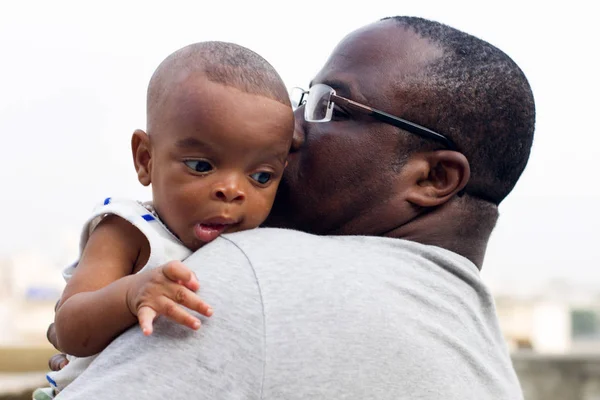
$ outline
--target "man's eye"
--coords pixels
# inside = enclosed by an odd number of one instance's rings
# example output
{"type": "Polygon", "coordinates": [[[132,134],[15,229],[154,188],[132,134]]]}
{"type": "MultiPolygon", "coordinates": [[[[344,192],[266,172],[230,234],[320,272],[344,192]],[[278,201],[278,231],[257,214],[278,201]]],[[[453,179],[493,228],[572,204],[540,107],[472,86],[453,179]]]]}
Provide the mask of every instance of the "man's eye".
{"type": "Polygon", "coordinates": [[[210,172],[213,168],[212,163],[211,165],[208,161],[202,160],[186,160],[184,162],[186,166],[196,172],[203,173],[210,172]]]}
{"type": "Polygon", "coordinates": [[[272,174],[268,172],[257,172],[255,173],[250,175],[250,177],[260,184],[264,184],[268,183],[271,179],[272,178],[272,174]]]}

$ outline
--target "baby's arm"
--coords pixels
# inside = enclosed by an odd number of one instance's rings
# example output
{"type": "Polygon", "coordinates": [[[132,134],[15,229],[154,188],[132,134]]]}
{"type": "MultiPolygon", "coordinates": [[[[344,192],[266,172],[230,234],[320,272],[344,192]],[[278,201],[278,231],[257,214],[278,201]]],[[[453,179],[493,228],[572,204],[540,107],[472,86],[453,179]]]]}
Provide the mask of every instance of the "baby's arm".
{"type": "Polygon", "coordinates": [[[163,314],[175,321],[195,329],[199,328],[199,320],[179,307],[177,303],[208,316],[213,312],[194,292],[200,287],[194,274],[180,262],[172,262],[150,271],[134,274],[140,263],[145,263],[149,253],[149,246],[146,238],[138,229],[120,217],[108,216],[95,228],[86,245],[75,272],[65,288],[55,316],[56,335],[59,348],[66,353],[78,356],[88,356],[101,352],[116,336],[139,321],[146,335],[151,333],[152,321],[157,314],[163,314]]]}

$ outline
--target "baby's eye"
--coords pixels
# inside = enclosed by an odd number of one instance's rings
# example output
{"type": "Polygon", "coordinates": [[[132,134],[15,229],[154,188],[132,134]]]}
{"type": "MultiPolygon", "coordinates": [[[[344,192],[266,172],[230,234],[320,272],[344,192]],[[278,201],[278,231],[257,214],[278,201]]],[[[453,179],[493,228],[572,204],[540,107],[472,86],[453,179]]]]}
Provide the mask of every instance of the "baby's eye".
{"type": "Polygon", "coordinates": [[[268,172],[261,171],[250,175],[250,177],[260,184],[264,184],[268,183],[271,179],[272,178],[272,174],[268,172]]]}
{"type": "Polygon", "coordinates": [[[185,163],[185,165],[194,171],[199,173],[203,173],[210,172],[213,168],[212,164],[209,162],[205,160],[187,160],[183,162],[185,163]]]}

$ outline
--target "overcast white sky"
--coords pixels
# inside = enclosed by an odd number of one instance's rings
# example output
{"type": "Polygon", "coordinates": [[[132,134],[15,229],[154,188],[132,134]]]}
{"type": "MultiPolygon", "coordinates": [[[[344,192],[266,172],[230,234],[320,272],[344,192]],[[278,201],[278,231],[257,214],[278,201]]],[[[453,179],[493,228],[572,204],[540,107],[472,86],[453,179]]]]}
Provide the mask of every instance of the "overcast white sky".
{"type": "Polygon", "coordinates": [[[413,15],[437,20],[483,38],[506,52],[522,67],[531,82],[537,102],[537,131],[532,157],[523,178],[501,208],[501,218],[490,244],[483,275],[490,280],[527,285],[558,277],[568,277],[575,281],[600,283],[600,263],[597,250],[600,237],[600,191],[596,161],[600,146],[600,129],[598,125],[600,83],[598,45],[600,30],[592,2],[482,1],[346,1],[331,0],[289,1],[218,1],[213,3],[198,1],[102,1],[3,1],[0,6],[0,177],[2,184],[0,242],[0,259],[24,252],[37,252],[52,261],[62,259],[78,234],[81,224],[96,203],[108,195],[147,199],[150,193],[136,182],[128,145],[133,129],[145,127],[145,94],[147,82],[159,62],[171,52],[189,43],[207,40],[233,41],[257,51],[275,66],[289,86],[306,86],[339,40],[350,31],[387,15],[413,15]]]}

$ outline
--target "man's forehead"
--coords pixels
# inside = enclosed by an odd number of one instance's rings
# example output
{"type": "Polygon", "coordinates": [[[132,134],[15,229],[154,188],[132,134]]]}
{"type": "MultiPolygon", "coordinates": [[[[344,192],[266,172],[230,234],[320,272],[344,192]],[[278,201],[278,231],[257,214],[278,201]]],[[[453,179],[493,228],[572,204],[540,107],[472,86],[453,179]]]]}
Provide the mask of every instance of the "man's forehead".
{"type": "Polygon", "coordinates": [[[397,83],[405,77],[419,74],[429,63],[440,58],[443,54],[443,49],[429,40],[420,36],[414,31],[398,25],[396,21],[388,20],[372,24],[353,32],[344,38],[335,49],[324,67],[315,78],[314,82],[330,83],[335,80],[353,88],[378,87],[397,83]]]}

